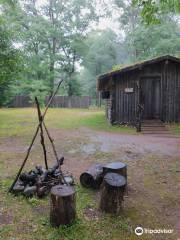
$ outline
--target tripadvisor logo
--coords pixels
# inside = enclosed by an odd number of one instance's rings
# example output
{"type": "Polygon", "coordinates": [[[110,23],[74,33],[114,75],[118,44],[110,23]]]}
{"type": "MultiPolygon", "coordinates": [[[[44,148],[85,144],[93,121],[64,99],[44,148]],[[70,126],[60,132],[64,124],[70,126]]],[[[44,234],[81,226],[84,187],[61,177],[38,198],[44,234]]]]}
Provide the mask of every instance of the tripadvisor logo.
{"type": "Polygon", "coordinates": [[[143,234],[169,234],[173,233],[174,230],[172,229],[149,229],[140,227],[136,227],[135,229],[135,233],[137,236],[141,236],[143,234]]]}
{"type": "Polygon", "coordinates": [[[144,232],[142,227],[136,227],[135,232],[135,233],[137,236],[141,236],[143,233],[144,232]]]}

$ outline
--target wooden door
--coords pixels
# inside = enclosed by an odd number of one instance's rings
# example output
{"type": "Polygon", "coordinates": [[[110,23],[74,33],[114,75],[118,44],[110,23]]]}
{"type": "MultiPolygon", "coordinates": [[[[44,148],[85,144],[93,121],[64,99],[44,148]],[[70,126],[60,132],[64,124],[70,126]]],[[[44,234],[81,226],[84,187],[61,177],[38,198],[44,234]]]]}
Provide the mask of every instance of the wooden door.
{"type": "Polygon", "coordinates": [[[161,98],[160,96],[161,90],[160,77],[142,77],[140,81],[140,89],[141,93],[140,94],[140,102],[144,107],[144,111],[143,118],[146,119],[152,119],[156,118],[156,119],[160,118],[161,100],[160,102],[161,98]]]}

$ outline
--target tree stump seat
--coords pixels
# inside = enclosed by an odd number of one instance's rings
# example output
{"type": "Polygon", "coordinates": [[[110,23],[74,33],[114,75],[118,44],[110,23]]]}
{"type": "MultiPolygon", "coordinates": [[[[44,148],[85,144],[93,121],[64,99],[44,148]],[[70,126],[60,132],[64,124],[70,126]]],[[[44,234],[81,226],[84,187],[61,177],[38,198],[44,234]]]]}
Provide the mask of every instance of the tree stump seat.
{"type": "Polygon", "coordinates": [[[103,173],[104,175],[109,172],[116,173],[117,173],[125,177],[127,181],[127,165],[125,163],[119,162],[112,162],[114,163],[109,163],[104,166],[103,169],[103,173]]]}
{"type": "Polygon", "coordinates": [[[50,210],[50,222],[53,227],[57,227],[61,225],[66,225],[71,223],[75,220],[76,212],[75,195],[75,191],[74,187],[65,185],[57,185],[53,187],[52,187],[51,191],[50,210]]]}
{"type": "Polygon", "coordinates": [[[117,214],[117,215],[121,213],[122,209],[122,204],[123,198],[125,191],[127,182],[125,177],[117,173],[107,172],[109,173],[105,174],[101,188],[101,192],[100,207],[101,210],[108,213],[117,214]]]}
{"type": "Polygon", "coordinates": [[[80,175],[80,181],[82,185],[83,186],[88,188],[92,188],[96,189],[99,188],[103,180],[103,166],[105,165],[101,164],[93,164],[91,167],[80,175]]]}

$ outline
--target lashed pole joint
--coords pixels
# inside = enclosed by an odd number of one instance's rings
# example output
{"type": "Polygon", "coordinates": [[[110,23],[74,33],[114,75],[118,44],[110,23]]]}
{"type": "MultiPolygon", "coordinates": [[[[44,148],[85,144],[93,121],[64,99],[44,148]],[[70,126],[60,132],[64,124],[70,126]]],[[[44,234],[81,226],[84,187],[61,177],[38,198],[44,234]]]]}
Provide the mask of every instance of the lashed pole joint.
{"type": "Polygon", "coordinates": [[[37,105],[38,116],[40,127],[40,128],[41,144],[43,149],[44,157],[45,165],[47,171],[48,169],[47,156],[45,144],[44,137],[44,135],[42,123],[42,117],[40,108],[39,103],[37,97],[35,97],[36,107],[37,105]]]}

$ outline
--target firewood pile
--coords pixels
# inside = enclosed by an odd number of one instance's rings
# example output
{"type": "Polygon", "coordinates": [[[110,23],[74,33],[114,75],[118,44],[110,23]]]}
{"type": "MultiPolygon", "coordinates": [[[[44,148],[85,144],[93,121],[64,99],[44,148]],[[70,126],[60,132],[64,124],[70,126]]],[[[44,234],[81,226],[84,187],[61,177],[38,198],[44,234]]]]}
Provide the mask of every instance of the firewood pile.
{"type": "Polygon", "coordinates": [[[43,197],[49,193],[52,187],[58,184],[63,184],[74,185],[74,181],[73,177],[70,173],[66,172],[62,172],[59,167],[63,164],[64,158],[63,156],[57,163],[47,170],[45,169],[41,166],[36,166],[35,169],[28,172],[24,172],[20,174],[19,178],[13,188],[13,193],[16,194],[22,194],[27,197],[31,197],[36,196],[40,198],[43,197]]]}

